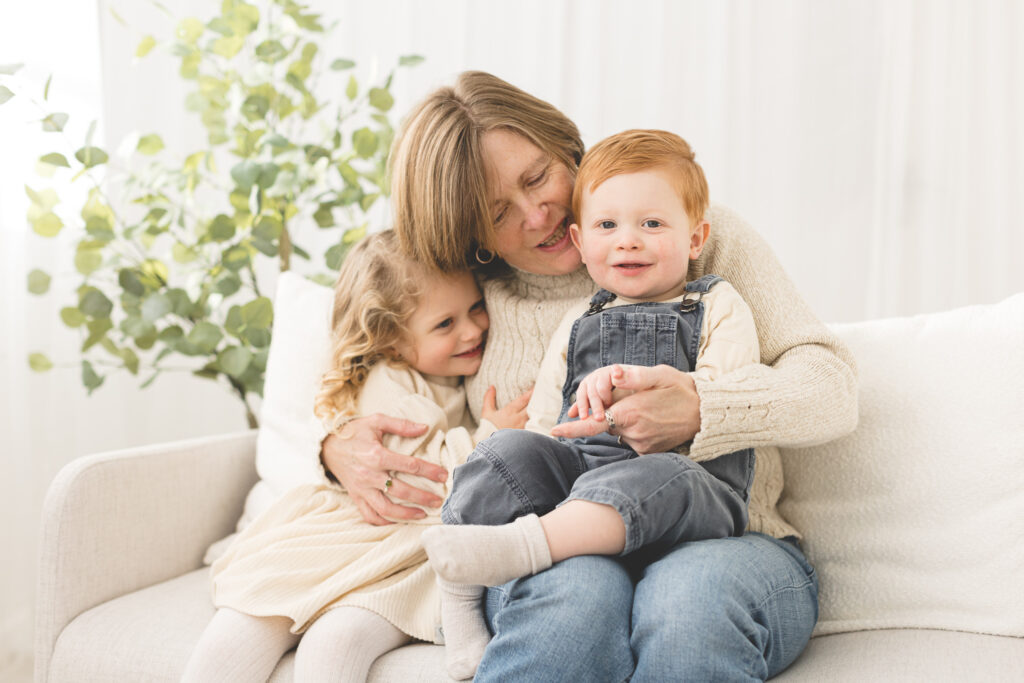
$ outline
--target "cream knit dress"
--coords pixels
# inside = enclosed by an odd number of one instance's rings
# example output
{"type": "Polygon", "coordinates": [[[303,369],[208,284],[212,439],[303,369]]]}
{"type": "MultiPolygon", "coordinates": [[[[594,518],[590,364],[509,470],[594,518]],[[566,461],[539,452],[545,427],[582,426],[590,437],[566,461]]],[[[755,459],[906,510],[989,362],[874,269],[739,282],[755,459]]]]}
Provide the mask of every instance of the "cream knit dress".
{"type": "MultiPolygon", "coordinates": [[[[695,381],[700,398],[701,428],[691,445],[690,457],[699,461],[754,446],[757,460],[751,495],[749,529],[778,537],[800,534],[776,511],[784,483],[779,446],[801,447],[829,441],[853,430],[857,420],[857,385],[854,361],[848,350],[816,317],[794,287],[765,241],[738,214],[716,205],[710,211],[711,231],[700,258],[690,263],[688,281],[710,273],[721,276],[736,289],[752,310],[760,346],[760,364],[749,365],[711,381],[697,377],[695,381]]],[[[488,342],[481,369],[466,381],[470,410],[479,417],[486,387],[496,385],[499,406],[529,388],[535,381],[545,349],[568,308],[597,291],[583,267],[567,276],[547,276],[515,271],[508,277],[483,283],[491,325],[488,342]]]]}
{"type": "MultiPolygon", "coordinates": [[[[342,605],[362,607],[380,615],[405,633],[422,640],[435,641],[440,620],[439,593],[419,537],[427,525],[440,523],[438,508],[422,508],[429,514],[422,520],[377,527],[364,522],[358,509],[341,487],[326,480],[321,483],[300,486],[286,493],[241,533],[225,554],[212,565],[213,603],[218,607],[228,607],[255,616],[285,616],[293,620],[292,633],[302,633],[324,611],[342,605]]],[[[428,432],[414,439],[387,437],[384,446],[443,466],[451,472],[464,461],[477,443],[496,429],[486,420],[478,429],[466,407],[466,394],[459,377],[427,377],[409,368],[395,368],[381,362],[371,372],[359,396],[358,411],[365,415],[380,412],[428,425],[428,432]]],[[[452,477],[444,484],[400,473],[395,477],[446,498],[452,477]]]]}

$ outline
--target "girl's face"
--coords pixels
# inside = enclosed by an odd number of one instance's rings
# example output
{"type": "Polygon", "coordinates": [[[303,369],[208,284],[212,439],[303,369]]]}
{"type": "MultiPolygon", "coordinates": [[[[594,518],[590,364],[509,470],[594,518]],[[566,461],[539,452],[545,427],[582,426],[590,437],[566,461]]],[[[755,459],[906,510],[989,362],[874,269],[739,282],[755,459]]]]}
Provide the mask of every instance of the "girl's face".
{"type": "Polygon", "coordinates": [[[579,253],[570,240],[568,227],[573,222],[570,209],[573,180],[571,173],[562,163],[518,134],[502,129],[487,131],[481,138],[483,157],[487,172],[488,199],[492,213],[498,255],[511,266],[532,273],[551,275],[563,275],[575,271],[581,264],[579,253]]]}
{"type": "Polygon", "coordinates": [[[448,276],[432,275],[413,314],[407,322],[409,337],[395,348],[400,356],[414,368],[424,374],[447,376],[473,375],[480,367],[489,320],[481,293],[470,273],[464,272],[448,276]]]}

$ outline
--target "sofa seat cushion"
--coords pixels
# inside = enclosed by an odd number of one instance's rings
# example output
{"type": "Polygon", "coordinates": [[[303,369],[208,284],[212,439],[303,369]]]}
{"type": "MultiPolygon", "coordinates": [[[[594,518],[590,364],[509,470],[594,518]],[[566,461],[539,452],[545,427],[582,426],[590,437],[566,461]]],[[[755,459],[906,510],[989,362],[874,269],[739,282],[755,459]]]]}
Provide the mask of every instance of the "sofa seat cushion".
{"type": "MultiPolygon", "coordinates": [[[[119,681],[178,681],[189,656],[214,611],[208,596],[208,569],[204,568],[97,606],[74,619],[59,636],[50,668],[50,681],[85,683],[119,681]]],[[[794,665],[775,680],[791,683],[805,681],[914,681],[937,680],[978,681],[1024,680],[1024,639],[932,630],[878,630],[816,637],[794,665]]],[[[394,681],[429,683],[446,682],[443,647],[429,644],[408,645],[381,657],[370,671],[371,683],[394,681]]],[[[281,660],[270,680],[274,683],[292,682],[294,653],[289,653],[281,660]]]]}
{"type": "Polygon", "coordinates": [[[860,683],[867,681],[957,681],[961,683],[1024,680],[1024,639],[962,632],[921,629],[893,629],[855,632],[813,637],[805,651],[790,668],[772,680],[784,683],[811,681],[828,681],[832,683],[860,683]]]}
{"type": "MultiPolygon", "coordinates": [[[[208,568],[203,568],[102,604],[79,615],[61,633],[56,644],[50,667],[50,681],[83,683],[121,681],[178,681],[193,648],[214,612],[209,595],[208,568]]],[[[369,682],[395,681],[446,682],[450,681],[445,672],[443,647],[425,644],[405,646],[380,658],[371,670],[369,682]]],[[[270,680],[276,682],[292,682],[294,653],[290,652],[282,659],[270,680]]]]}

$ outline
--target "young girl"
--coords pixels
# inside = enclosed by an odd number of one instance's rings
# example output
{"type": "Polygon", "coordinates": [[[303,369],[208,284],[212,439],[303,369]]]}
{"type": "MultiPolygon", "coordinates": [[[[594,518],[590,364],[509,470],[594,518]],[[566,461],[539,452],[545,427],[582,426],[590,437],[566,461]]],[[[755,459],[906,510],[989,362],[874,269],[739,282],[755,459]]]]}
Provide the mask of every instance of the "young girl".
{"type": "MultiPolygon", "coordinates": [[[[419,538],[425,529],[440,522],[438,509],[422,507],[427,516],[414,522],[381,526],[368,525],[343,489],[325,477],[322,483],[295,487],[255,520],[212,568],[213,600],[218,609],[190,658],[183,677],[184,681],[267,680],[282,655],[297,644],[295,680],[364,681],[375,658],[414,639],[438,641],[440,601],[435,578],[419,538]]],[[[489,321],[480,292],[470,272],[440,275],[402,258],[394,234],[388,230],[366,238],[352,249],[340,271],[334,299],[332,368],[325,374],[314,410],[330,433],[340,430],[350,417],[381,412],[429,425],[426,434],[414,439],[390,437],[384,447],[435,462],[453,471],[480,441],[499,428],[523,427],[527,394],[497,410],[492,391],[478,428],[468,413],[462,379],[479,369],[489,321]]],[[[397,473],[381,484],[385,496],[393,486],[410,484],[445,497],[451,485],[397,473]]]]}

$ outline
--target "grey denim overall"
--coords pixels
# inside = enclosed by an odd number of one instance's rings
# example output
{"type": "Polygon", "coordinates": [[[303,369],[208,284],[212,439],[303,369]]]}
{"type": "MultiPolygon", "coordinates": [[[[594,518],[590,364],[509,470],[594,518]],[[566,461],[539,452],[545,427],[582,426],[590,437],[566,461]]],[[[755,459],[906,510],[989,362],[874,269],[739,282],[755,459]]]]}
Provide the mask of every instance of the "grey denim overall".
{"type": "MultiPolygon", "coordinates": [[[[530,513],[542,515],[569,500],[580,499],[613,506],[623,518],[627,534],[623,556],[642,548],[666,550],[681,542],[741,535],[748,521],[747,507],[754,468],[753,449],[747,449],[699,463],[676,453],[652,453],[641,456],[606,431],[594,436],[560,440],[523,430],[501,430],[477,446],[464,465],[455,468],[452,492],[442,509],[442,520],[449,524],[503,524],[530,513]]],[[[649,366],[667,364],[687,373],[695,367],[704,313],[703,295],[722,278],[708,275],[687,284],[683,303],[646,302],[605,308],[616,296],[602,289],[592,297],[590,309],[573,324],[567,351],[567,374],[559,423],[570,421],[567,414],[581,380],[596,369],[616,363],[649,366]]]]}

